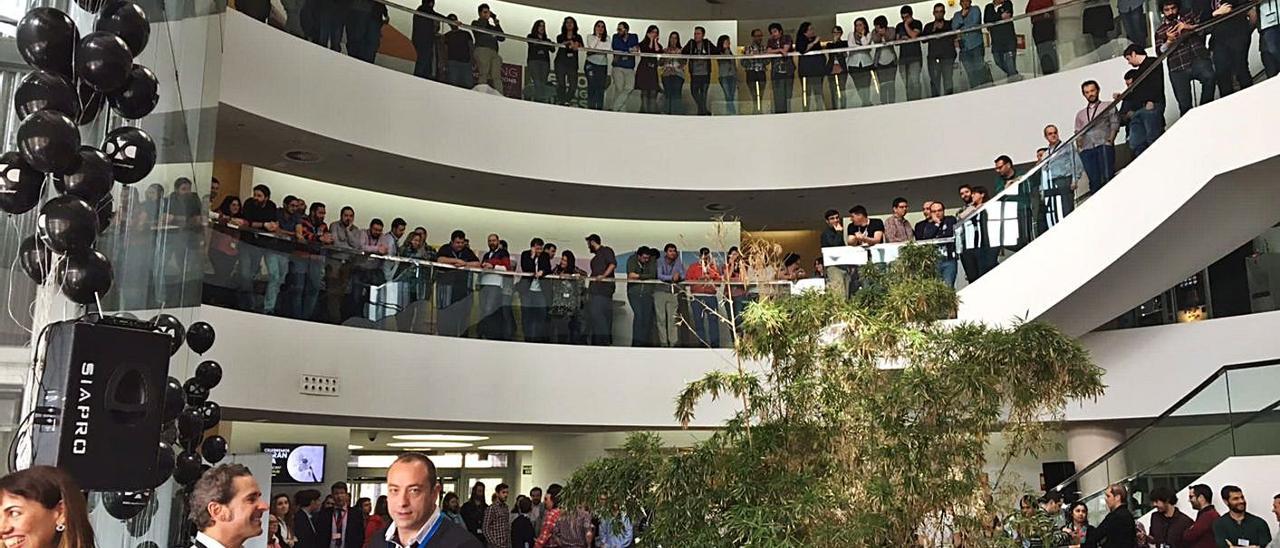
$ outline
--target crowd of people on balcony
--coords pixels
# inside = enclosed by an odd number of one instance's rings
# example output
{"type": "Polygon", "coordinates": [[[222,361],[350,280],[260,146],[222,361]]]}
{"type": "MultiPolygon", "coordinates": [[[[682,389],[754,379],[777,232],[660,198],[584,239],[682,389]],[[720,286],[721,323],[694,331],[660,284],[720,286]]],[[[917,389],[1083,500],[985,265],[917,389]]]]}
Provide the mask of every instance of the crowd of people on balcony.
{"type": "MultiPolygon", "coordinates": [[[[599,20],[584,30],[573,16],[564,17],[554,34],[546,20],[536,20],[527,35],[524,81],[515,85],[531,100],[566,105],[576,102],[580,73],[586,77],[586,108],[624,110],[634,92],[641,93],[641,112],[682,114],[685,83],[699,115],[712,114],[707,101],[714,63],[725,101],[724,114],[737,114],[738,89],[745,84],[753,113],[765,112],[765,89],[771,88],[773,112],[787,112],[798,94],[802,111],[896,102],[899,78],[907,100],[953,94],[956,70],[963,70],[971,89],[993,83],[992,63],[1011,81],[1021,78],[1016,57],[1019,47],[1013,0],[993,0],[981,8],[960,0],[959,9],[949,12],[946,4],[936,3],[925,20],[917,18],[910,5],[900,7],[898,22],[883,16],[850,20],[848,30],[837,23],[828,36],[819,36],[813,24],[804,21],[791,33],[778,22],[750,31],[751,42],[739,49],[728,34],[712,39],[700,25],[689,40],[651,24],[638,35],[625,20],[616,23],[611,33],[608,22],[599,20]],[[723,60],[637,56],[642,53],[725,56],[723,60]],[[766,56],[734,60],[733,55],[766,56]]],[[[1254,26],[1259,29],[1261,53],[1269,76],[1280,69],[1280,18],[1273,2],[1265,2],[1248,18],[1235,18],[1206,35],[1177,43],[1179,37],[1212,18],[1228,14],[1246,0],[1160,0],[1160,22],[1154,36],[1158,54],[1177,44],[1170,71],[1181,111],[1191,108],[1190,80],[1202,82],[1202,101],[1252,83],[1246,60],[1254,26]]],[[[481,84],[504,94],[501,47],[508,33],[488,4],[479,4],[476,18],[464,29],[460,15],[436,13],[434,0],[423,0],[416,11],[410,38],[416,53],[414,74],[468,88],[481,84]]],[[[259,20],[273,20],[290,32],[336,50],[372,63],[378,52],[382,25],[389,24],[387,6],[377,0],[352,0],[349,4],[284,0],[284,11],[273,17],[269,0],[239,0],[237,7],[259,20]]],[[[1030,0],[1022,10],[1030,19],[1036,69],[1042,75],[1059,71],[1057,16],[1053,0],[1030,0]]],[[[1144,0],[1121,0],[1115,5],[1126,38],[1139,47],[1152,46],[1144,0]]],[[[1095,49],[1112,37],[1116,17],[1110,4],[1085,6],[1082,31],[1095,49]]]]}

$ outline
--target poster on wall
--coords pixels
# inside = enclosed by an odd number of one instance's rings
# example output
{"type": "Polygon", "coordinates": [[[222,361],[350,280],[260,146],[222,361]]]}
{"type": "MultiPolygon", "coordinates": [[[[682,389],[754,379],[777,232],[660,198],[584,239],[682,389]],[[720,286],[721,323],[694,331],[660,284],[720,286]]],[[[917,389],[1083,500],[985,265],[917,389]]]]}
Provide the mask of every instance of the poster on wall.
{"type": "Polygon", "coordinates": [[[524,78],[523,67],[519,65],[509,64],[504,63],[501,68],[501,75],[503,87],[502,93],[505,97],[519,99],[523,97],[523,90],[524,78]]]}
{"type": "Polygon", "coordinates": [[[271,457],[272,483],[304,484],[313,483],[323,483],[326,445],[305,444],[262,443],[261,450],[271,457]]]}

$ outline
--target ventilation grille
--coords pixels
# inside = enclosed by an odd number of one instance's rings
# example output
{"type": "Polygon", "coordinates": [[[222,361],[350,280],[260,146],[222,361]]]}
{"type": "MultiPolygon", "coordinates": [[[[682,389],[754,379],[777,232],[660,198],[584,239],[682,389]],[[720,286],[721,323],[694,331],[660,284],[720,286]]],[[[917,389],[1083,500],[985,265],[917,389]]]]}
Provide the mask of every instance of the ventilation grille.
{"type": "Polygon", "coordinates": [[[300,378],[300,394],[310,395],[336,397],[340,395],[340,386],[338,377],[309,374],[302,374],[300,378]]]}

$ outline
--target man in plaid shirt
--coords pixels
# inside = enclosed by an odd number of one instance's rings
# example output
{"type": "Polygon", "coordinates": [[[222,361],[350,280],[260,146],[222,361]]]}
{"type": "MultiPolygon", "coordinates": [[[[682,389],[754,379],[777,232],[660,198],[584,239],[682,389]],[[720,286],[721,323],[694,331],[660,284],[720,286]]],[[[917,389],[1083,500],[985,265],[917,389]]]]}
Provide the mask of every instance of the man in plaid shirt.
{"type": "Polygon", "coordinates": [[[1210,60],[1203,35],[1195,34],[1194,29],[1199,17],[1194,13],[1181,13],[1180,0],[1161,0],[1161,9],[1164,17],[1161,24],[1156,31],[1156,42],[1157,52],[1162,54],[1170,50],[1168,61],[1169,75],[1174,94],[1179,106],[1180,114],[1184,114],[1194,106],[1191,85],[1193,79],[1201,83],[1201,105],[1214,100],[1215,90],[1214,68],[1210,60]],[[1179,40],[1185,34],[1185,39],[1179,40]]]}
{"type": "Polygon", "coordinates": [[[483,521],[483,530],[484,538],[489,548],[509,548],[511,544],[510,537],[512,516],[509,508],[506,503],[509,493],[509,487],[506,483],[498,485],[495,489],[493,502],[486,510],[483,521]]]}

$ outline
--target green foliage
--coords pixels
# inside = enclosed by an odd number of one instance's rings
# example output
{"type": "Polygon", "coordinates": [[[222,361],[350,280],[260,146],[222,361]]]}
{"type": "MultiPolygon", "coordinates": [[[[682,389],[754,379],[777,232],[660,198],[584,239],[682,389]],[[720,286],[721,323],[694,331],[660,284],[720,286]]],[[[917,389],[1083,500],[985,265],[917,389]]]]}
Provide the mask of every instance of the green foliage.
{"type": "Polygon", "coordinates": [[[957,294],[935,277],[936,249],[908,246],[891,266],[861,269],[864,286],[851,301],[823,293],[765,299],[746,309],[736,349],[740,360],[753,365],[730,371],[713,371],[688,385],[676,399],[675,419],[687,425],[702,399],[733,396],[743,408],[707,441],[682,452],[668,450],[653,435],[635,434],[620,452],[582,467],[569,481],[573,501],[593,502],[602,495],[631,515],[647,517],[646,542],[666,546],[730,547],[749,546],[796,547],[904,546],[931,521],[974,546],[1006,546],[1010,539],[992,530],[993,493],[1002,478],[987,479],[985,450],[990,432],[1004,431],[1006,460],[1044,447],[1046,426],[1070,401],[1102,394],[1101,372],[1077,343],[1048,325],[1032,322],[1000,327],[939,321],[955,315],[957,294]]]}

